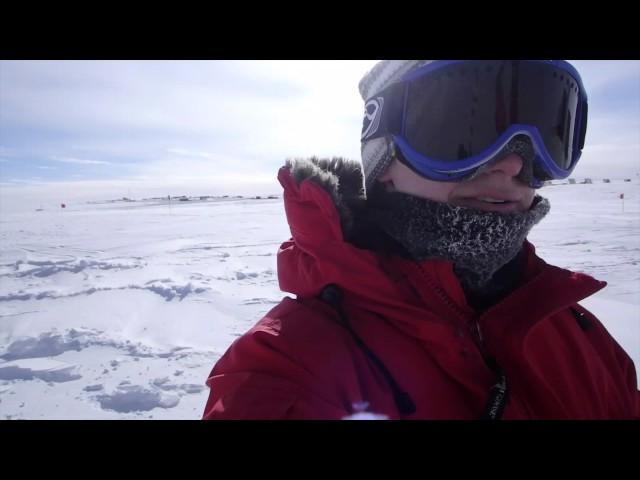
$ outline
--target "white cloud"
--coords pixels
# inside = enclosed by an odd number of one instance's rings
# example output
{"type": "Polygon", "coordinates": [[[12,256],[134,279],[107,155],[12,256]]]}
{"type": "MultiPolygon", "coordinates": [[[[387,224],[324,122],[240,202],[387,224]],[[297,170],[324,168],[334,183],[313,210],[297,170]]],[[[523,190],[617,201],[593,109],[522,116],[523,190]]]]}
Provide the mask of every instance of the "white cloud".
{"type": "Polygon", "coordinates": [[[17,152],[13,149],[8,148],[3,146],[0,146],[0,162],[7,162],[11,159],[17,157],[17,152]]]}
{"type": "Polygon", "coordinates": [[[43,184],[40,178],[36,177],[26,179],[24,178],[12,178],[8,179],[6,183],[10,185],[17,186],[15,185],[24,186],[34,186],[43,184]]]}
{"type": "Polygon", "coordinates": [[[177,148],[166,149],[168,153],[180,156],[192,157],[196,157],[208,159],[215,158],[215,156],[209,153],[203,152],[192,151],[187,149],[177,148]]]}
{"type": "MultiPolygon", "coordinates": [[[[342,104],[346,101],[359,102],[356,81],[373,62],[282,61],[224,62],[220,61],[198,62],[149,62],[127,61],[115,62],[6,62],[5,73],[1,77],[5,116],[26,125],[57,128],[75,132],[92,132],[108,130],[124,131],[132,129],[173,132],[224,133],[255,128],[255,116],[277,117],[288,112],[291,105],[305,98],[317,98],[317,106],[342,104]]],[[[268,123],[259,126],[263,128],[271,127],[268,123]]],[[[333,108],[334,116],[341,109],[333,108]]]]}
{"type": "Polygon", "coordinates": [[[150,165],[130,169],[133,174],[145,174],[146,170],[164,169],[168,173],[178,157],[208,160],[208,164],[189,164],[191,168],[205,174],[213,168],[225,170],[236,168],[242,174],[250,163],[256,171],[273,171],[286,157],[317,155],[323,156],[338,155],[358,159],[361,102],[357,88],[358,80],[376,61],[310,61],[112,62],[93,61],[89,62],[7,62],[0,80],[4,117],[14,124],[60,132],[71,145],[55,149],[66,163],[99,165],[107,159],[120,167],[128,157],[150,165]],[[163,157],[175,157],[163,167],[163,157]],[[234,157],[234,163],[227,163],[227,157],[234,157]],[[102,159],[84,161],[84,157],[102,159]]]}
{"type": "Polygon", "coordinates": [[[636,144],[630,143],[626,144],[624,143],[602,143],[589,146],[588,149],[590,151],[635,151],[640,152],[640,144],[636,144]]]}
{"type": "Polygon", "coordinates": [[[87,165],[109,165],[112,163],[110,162],[96,160],[78,159],[79,158],[65,157],[54,156],[49,159],[59,162],[72,164],[87,165]]]}
{"type": "Polygon", "coordinates": [[[612,84],[633,79],[640,79],[640,61],[636,60],[610,61],[612,60],[578,60],[574,61],[570,61],[580,73],[586,90],[589,97],[596,97],[600,94],[612,84]]]}

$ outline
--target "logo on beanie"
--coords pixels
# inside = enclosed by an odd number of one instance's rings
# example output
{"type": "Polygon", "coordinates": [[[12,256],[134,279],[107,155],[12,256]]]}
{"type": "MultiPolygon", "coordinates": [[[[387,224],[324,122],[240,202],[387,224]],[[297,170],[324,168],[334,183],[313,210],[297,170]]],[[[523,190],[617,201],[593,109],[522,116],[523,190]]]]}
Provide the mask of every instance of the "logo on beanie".
{"type": "Polygon", "coordinates": [[[361,141],[365,141],[376,133],[378,129],[384,103],[384,97],[378,97],[370,100],[365,105],[365,110],[362,133],[361,137],[361,141]]]}

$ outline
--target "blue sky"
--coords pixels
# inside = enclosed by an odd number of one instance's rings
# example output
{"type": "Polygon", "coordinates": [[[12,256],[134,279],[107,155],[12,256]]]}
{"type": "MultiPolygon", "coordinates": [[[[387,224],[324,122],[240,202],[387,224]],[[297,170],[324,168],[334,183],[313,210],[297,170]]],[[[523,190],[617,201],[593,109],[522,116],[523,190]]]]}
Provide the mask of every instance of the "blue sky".
{"type": "MultiPolygon", "coordinates": [[[[339,155],[359,160],[362,103],[356,86],[361,77],[376,61],[0,61],[0,188],[32,187],[118,194],[132,189],[141,195],[181,188],[193,194],[252,189],[261,184],[277,192],[275,173],[286,157],[339,155]]],[[[640,61],[572,61],[582,75],[591,102],[587,146],[574,176],[632,177],[640,171],[640,61]]]]}

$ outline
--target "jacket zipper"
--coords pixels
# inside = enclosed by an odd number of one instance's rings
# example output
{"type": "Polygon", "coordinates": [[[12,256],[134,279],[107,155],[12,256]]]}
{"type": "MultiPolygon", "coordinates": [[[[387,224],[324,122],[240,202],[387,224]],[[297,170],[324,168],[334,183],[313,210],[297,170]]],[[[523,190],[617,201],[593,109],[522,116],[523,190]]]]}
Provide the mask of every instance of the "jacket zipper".
{"type": "Polygon", "coordinates": [[[475,316],[470,320],[439,287],[436,283],[431,280],[424,272],[421,266],[418,263],[418,268],[422,276],[425,280],[445,303],[462,319],[464,320],[466,329],[470,332],[472,341],[478,350],[486,366],[497,376],[495,384],[490,388],[488,401],[481,418],[485,420],[498,420],[502,417],[509,396],[506,376],[501,368],[493,358],[489,356],[486,350],[479,320],[481,316],[475,316]]]}
{"type": "Polygon", "coordinates": [[[465,323],[468,322],[468,317],[448,296],[428,275],[426,275],[421,265],[417,264],[414,264],[418,270],[422,278],[428,283],[432,290],[436,292],[446,305],[455,312],[459,319],[463,320],[465,323]]]}
{"type": "Polygon", "coordinates": [[[460,309],[436,283],[427,275],[419,264],[415,264],[423,279],[428,283],[430,287],[457,316],[459,320],[462,320],[466,330],[471,334],[471,338],[481,354],[483,358],[486,358],[486,354],[478,317],[471,319],[469,319],[468,315],[460,309]]]}

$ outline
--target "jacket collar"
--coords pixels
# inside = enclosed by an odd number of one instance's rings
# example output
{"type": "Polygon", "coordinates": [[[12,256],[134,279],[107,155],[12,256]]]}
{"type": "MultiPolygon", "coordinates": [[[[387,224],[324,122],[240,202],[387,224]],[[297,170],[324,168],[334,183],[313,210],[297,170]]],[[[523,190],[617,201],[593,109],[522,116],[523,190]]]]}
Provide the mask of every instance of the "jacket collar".
{"type": "MultiPolygon", "coordinates": [[[[371,251],[358,248],[346,240],[353,226],[354,210],[365,202],[360,164],[342,159],[322,160],[313,159],[289,161],[278,173],[278,178],[284,189],[285,210],[293,239],[283,243],[278,254],[278,270],[280,289],[304,297],[316,297],[327,284],[336,284],[344,291],[346,301],[391,319],[395,318],[414,335],[421,337],[429,334],[423,330],[427,319],[442,323],[442,319],[472,320],[476,317],[472,309],[467,305],[462,288],[450,261],[430,260],[417,263],[394,255],[384,256],[371,251]]],[[[583,274],[579,274],[548,265],[535,254],[535,247],[525,241],[525,283],[505,299],[484,313],[478,320],[482,327],[496,331],[531,327],[537,321],[596,292],[607,285],[583,274]],[[513,312],[518,312],[518,321],[514,323],[513,312]]]]}

